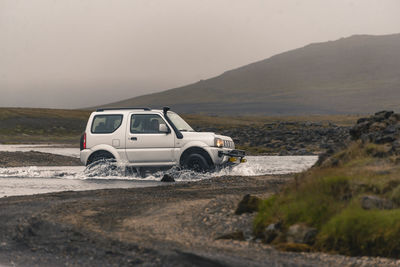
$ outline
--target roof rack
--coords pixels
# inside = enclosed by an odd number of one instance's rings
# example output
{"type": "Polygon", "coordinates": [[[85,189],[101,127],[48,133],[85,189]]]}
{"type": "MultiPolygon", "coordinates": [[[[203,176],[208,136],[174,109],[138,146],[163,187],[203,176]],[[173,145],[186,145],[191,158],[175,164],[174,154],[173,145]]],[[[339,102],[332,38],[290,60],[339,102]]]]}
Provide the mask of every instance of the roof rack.
{"type": "Polygon", "coordinates": [[[146,111],[150,111],[152,109],[148,107],[123,107],[121,108],[100,108],[96,110],[96,112],[100,112],[110,110],[134,110],[141,109],[146,111]]]}

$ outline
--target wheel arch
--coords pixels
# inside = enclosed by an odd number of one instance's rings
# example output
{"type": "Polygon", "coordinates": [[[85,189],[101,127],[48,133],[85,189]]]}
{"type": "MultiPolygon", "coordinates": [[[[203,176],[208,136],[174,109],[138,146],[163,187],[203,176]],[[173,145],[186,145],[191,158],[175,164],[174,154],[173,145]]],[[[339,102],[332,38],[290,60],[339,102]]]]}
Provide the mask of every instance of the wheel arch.
{"type": "Polygon", "coordinates": [[[94,157],[100,154],[104,154],[108,156],[110,158],[112,158],[118,161],[120,160],[119,154],[117,152],[113,147],[105,146],[97,146],[93,151],[88,157],[86,163],[86,165],[90,164],[94,157]]]}

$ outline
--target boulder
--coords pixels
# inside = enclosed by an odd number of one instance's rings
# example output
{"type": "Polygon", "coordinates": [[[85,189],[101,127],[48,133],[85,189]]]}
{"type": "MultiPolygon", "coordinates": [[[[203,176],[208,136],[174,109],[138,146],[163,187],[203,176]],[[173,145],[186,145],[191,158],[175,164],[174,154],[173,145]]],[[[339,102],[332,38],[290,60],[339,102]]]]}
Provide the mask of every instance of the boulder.
{"type": "Polygon", "coordinates": [[[279,222],[280,223],[269,224],[265,229],[263,232],[263,242],[268,244],[272,242],[277,236],[281,234],[281,228],[282,224],[279,222]]]}
{"type": "Polygon", "coordinates": [[[358,123],[351,128],[349,132],[351,136],[354,140],[357,140],[362,134],[367,132],[369,128],[370,124],[370,122],[368,121],[363,121],[360,123],[358,123]]]}
{"type": "Polygon", "coordinates": [[[261,203],[261,199],[255,196],[253,196],[249,194],[248,194],[243,197],[243,198],[239,203],[237,208],[235,212],[236,215],[240,215],[244,213],[250,213],[258,211],[259,204],[261,203]]]}
{"type": "Polygon", "coordinates": [[[171,176],[167,174],[164,174],[163,179],[162,177],[161,182],[175,182],[174,178],[171,176]]]}
{"type": "Polygon", "coordinates": [[[318,232],[316,228],[309,227],[305,225],[301,224],[295,224],[291,226],[290,226],[286,234],[286,238],[287,242],[292,243],[297,243],[311,245],[315,242],[315,238],[318,232]]]}
{"type": "Polygon", "coordinates": [[[382,120],[387,119],[395,112],[391,111],[379,111],[374,114],[374,120],[378,121],[382,120]]]}
{"type": "Polygon", "coordinates": [[[392,201],[378,197],[379,196],[369,195],[365,195],[361,197],[361,206],[362,208],[367,210],[374,209],[381,209],[379,210],[386,209],[393,209],[395,205],[394,204],[392,201]]]}

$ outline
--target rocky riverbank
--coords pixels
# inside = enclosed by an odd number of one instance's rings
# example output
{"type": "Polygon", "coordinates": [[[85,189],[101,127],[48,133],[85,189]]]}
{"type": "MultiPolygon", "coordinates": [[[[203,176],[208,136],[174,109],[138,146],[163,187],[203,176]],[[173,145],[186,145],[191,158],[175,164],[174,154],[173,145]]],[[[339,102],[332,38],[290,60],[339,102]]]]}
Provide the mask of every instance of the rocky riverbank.
{"type": "Polygon", "coordinates": [[[224,127],[195,127],[197,131],[206,131],[218,133],[232,137],[239,148],[243,148],[247,150],[252,154],[296,155],[310,155],[319,154],[332,148],[344,147],[350,138],[349,131],[350,127],[344,126],[339,126],[332,123],[304,122],[286,121],[268,123],[261,125],[253,125],[228,128],[224,127]]]}

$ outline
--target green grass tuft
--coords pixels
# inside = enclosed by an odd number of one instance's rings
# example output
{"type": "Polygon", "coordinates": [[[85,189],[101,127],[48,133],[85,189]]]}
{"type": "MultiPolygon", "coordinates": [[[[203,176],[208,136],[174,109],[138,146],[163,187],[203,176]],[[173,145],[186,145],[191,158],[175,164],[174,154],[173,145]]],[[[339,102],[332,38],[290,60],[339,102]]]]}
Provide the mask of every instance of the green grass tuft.
{"type": "Polygon", "coordinates": [[[400,209],[390,210],[364,210],[355,204],[350,206],[338,214],[332,217],[322,228],[317,239],[316,247],[326,251],[336,251],[340,253],[353,256],[362,255],[396,257],[400,255],[400,209]]]}

